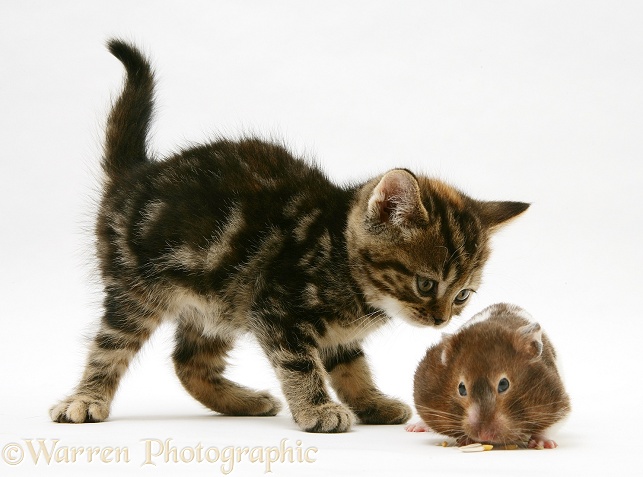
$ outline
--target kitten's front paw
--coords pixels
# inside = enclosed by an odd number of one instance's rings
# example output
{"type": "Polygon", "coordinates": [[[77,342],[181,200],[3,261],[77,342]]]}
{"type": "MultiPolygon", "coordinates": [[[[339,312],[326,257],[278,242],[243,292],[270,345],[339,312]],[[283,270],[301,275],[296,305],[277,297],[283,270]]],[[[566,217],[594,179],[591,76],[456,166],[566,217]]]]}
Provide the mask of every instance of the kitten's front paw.
{"type": "Polygon", "coordinates": [[[366,404],[364,408],[355,411],[361,423],[366,424],[402,424],[408,421],[412,415],[412,410],[408,405],[398,400],[384,396],[379,396],[366,404]]]}
{"type": "Polygon", "coordinates": [[[109,414],[109,405],[106,401],[98,399],[85,395],[73,395],[50,409],[50,414],[51,418],[54,422],[65,423],[84,423],[99,422],[105,420],[109,414]]]}
{"type": "Polygon", "coordinates": [[[293,416],[295,420],[302,429],[307,432],[324,433],[334,433],[347,432],[353,424],[354,418],[350,410],[341,404],[331,402],[322,405],[298,411],[293,416]]]}

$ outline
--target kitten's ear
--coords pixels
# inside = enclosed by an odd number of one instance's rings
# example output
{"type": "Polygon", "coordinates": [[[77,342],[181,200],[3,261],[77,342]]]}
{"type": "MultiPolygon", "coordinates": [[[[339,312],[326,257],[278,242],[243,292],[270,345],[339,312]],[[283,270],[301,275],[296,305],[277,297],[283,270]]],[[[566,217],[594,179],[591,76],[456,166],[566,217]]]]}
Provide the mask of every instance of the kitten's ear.
{"type": "Polygon", "coordinates": [[[415,177],[406,170],[397,169],[388,172],[381,179],[372,192],[368,202],[367,211],[367,218],[372,222],[384,224],[388,223],[398,226],[408,225],[412,223],[420,223],[428,221],[428,215],[422,203],[419,186],[415,177]]]}
{"type": "Polygon", "coordinates": [[[531,323],[517,329],[514,338],[514,346],[517,351],[526,355],[535,360],[541,356],[543,350],[542,335],[542,329],[538,323],[531,323]]]}
{"type": "Polygon", "coordinates": [[[491,230],[493,230],[505,224],[525,211],[526,211],[530,204],[521,202],[501,201],[488,201],[484,202],[478,202],[480,216],[484,225],[491,230]]]}

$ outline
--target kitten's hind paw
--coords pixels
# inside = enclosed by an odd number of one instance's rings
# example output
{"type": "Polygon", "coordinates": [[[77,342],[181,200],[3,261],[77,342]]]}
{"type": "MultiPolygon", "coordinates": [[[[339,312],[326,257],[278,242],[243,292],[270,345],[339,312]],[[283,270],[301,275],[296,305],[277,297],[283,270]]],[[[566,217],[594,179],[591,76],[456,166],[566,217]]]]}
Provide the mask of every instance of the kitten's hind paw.
{"type": "Polygon", "coordinates": [[[359,409],[354,409],[361,423],[366,424],[382,424],[387,425],[402,424],[408,421],[412,415],[412,410],[408,405],[398,400],[382,395],[380,395],[359,409]]]}
{"type": "Polygon", "coordinates": [[[109,405],[106,401],[85,395],[73,395],[50,409],[50,417],[54,422],[65,423],[88,423],[104,421],[109,416],[109,405]]]}
{"type": "Polygon", "coordinates": [[[355,421],[352,412],[343,405],[332,402],[322,405],[301,410],[293,414],[294,419],[304,431],[318,433],[336,433],[347,432],[355,421]]]}
{"type": "Polygon", "coordinates": [[[225,407],[220,408],[220,412],[227,415],[240,416],[275,416],[281,410],[281,402],[267,392],[257,392],[243,389],[243,395],[240,393],[229,396],[221,396],[218,404],[225,407]],[[223,397],[229,397],[224,401],[223,397]]]}
{"type": "Polygon", "coordinates": [[[257,413],[256,416],[274,416],[280,412],[281,408],[281,402],[275,398],[270,394],[266,392],[259,392],[259,398],[263,405],[257,413]]]}

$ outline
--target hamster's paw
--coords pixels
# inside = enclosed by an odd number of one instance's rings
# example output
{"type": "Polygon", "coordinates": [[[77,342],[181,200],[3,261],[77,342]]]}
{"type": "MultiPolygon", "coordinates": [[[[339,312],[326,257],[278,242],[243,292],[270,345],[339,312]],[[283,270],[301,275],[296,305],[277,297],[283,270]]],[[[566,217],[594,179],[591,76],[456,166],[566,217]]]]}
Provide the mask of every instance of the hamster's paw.
{"type": "Polygon", "coordinates": [[[301,410],[292,414],[295,420],[302,430],[307,432],[322,433],[335,433],[348,432],[354,421],[354,417],[351,411],[343,405],[334,402],[330,402],[322,405],[301,410]]]}
{"type": "Polygon", "coordinates": [[[366,424],[383,424],[387,425],[396,424],[402,424],[408,421],[412,415],[412,410],[408,405],[400,401],[381,394],[375,398],[370,400],[358,409],[354,409],[361,423],[366,424]]]}
{"type": "Polygon", "coordinates": [[[478,441],[473,440],[467,436],[462,436],[464,437],[460,437],[456,440],[456,444],[458,447],[462,447],[478,443],[478,441]]]}
{"type": "Polygon", "coordinates": [[[408,432],[429,432],[430,430],[429,428],[424,421],[420,421],[416,423],[408,424],[404,429],[408,432]]]}
{"type": "Polygon", "coordinates": [[[528,444],[528,448],[537,449],[553,449],[558,446],[556,442],[550,439],[545,436],[539,435],[533,435],[530,440],[528,444]]]}
{"type": "Polygon", "coordinates": [[[69,397],[50,409],[50,417],[54,422],[65,423],[88,423],[104,421],[109,416],[109,403],[104,400],[99,399],[86,395],[78,394],[69,397]]]}

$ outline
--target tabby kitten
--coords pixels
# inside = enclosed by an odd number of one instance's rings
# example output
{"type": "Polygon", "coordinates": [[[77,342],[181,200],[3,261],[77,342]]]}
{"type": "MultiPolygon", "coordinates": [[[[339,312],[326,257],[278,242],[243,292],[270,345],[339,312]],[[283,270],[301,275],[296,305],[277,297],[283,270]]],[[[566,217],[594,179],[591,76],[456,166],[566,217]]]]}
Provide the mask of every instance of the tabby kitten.
{"type": "Polygon", "coordinates": [[[396,314],[416,325],[442,326],[459,313],[480,283],[483,266],[489,255],[489,237],[497,227],[526,210],[529,204],[517,202],[480,202],[437,180],[418,176],[398,168],[355,187],[338,187],[317,168],[291,155],[284,147],[252,138],[233,141],[223,139],[182,151],[163,161],[151,160],[146,147],[153,106],[154,80],[150,64],[137,49],[119,40],[108,43],[111,53],[123,63],[127,72],[125,85],[109,116],[103,165],[106,178],[96,229],[98,254],[105,292],[103,322],[92,343],[84,374],[73,394],[50,410],[53,421],[77,423],[106,420],[119,381],[133,357],[166,316],[178,322],[173,360],[178,377],[188,392],[211,410],[228,415],[270,416],[279,412],[280,402],[268,393],[247,389],[225,378],[226,357],[238,335],[248,331],[255,336],[275,369],[295,422],[306,432],[345,432],[356,418],[366,424],[399,424],[411,417],[410,406],[386,396],[376,388],[360,343],[364,337],[396,314]],[[326,386],[328,380],[344,405],[331,400],[326,386]]]}

